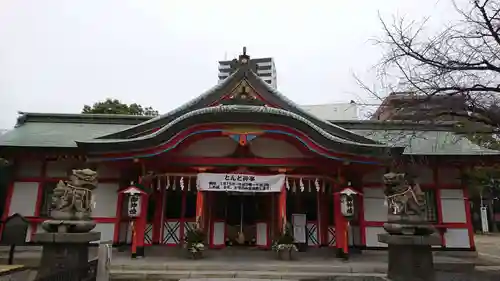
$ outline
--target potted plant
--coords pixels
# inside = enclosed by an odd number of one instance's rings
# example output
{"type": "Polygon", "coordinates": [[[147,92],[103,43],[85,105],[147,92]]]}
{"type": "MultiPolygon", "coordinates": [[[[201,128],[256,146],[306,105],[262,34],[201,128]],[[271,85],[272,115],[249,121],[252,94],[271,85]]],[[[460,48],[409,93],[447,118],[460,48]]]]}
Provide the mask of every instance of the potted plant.
{"type": "Polygon", "coordinates": [[[196,229],[188,230],[188,231],[185,236],[184,246],[188,251],[190,258],[195,259],[197,259],[202,258],[202,254],[205,248],[204,242],[205,240],[205,235],[201,229],[195,228],[196,229]]]}
{"type": "Polygon", "coordinates": [[[286,228],[284,232],[273,242],[272,249],[277,255],[278,259],[285,259],[292,260],[292,252],[299,251],[294,243],[294,238],[289,228],[286,228]]]}

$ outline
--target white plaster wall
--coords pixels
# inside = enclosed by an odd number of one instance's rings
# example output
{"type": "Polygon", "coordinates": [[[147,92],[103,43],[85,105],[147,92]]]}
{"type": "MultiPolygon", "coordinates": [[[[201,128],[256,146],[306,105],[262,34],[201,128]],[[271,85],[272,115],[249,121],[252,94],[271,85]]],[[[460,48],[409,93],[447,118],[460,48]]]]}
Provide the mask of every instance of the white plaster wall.
{"type": "Polygon", "coordinates": [[[383,181],[383,176],[385,173],[385,168],[380,168],[378,169],[377,169],[368,173],[364,174],[362,179],[363,183],[382,183],[383,181]]]}
{"type": "Polygon", "coordinates": [[[385,200],[385,196],[382,188],[363,188],[364,212],[364,217],[365,221],[387,221],[387,208],[384,204],[385,200]]]}
{"type": "Polygon", "coordinates": [[[462,248],[466,249],[471,247],[469,238],[469,234],[468,229],[464,228],[460,228],[462,229],[446,229],[448,230],[444,233],[445,243],[445,247],[448,248],[462,248]]]}
{"type": "Polygon", "coordinates": [[[107,242],[111,241],[112,242],[113,241],[114,233],[114,223],[97,223],[96,227],[93,230],[93,232],[100,232],[101,234],[101,238],[99,241],[107,242]]]}
{"type": "Polygon", "coordinates": [[[439,183],[442,184],[451,184],[460,185],[461,183],[460,175],[460,171],[458,168],[454,167],[441,167],[438,169],[439,183]]]}
{"type": "Polygon", "coordinates": [[[24,160],[26,161],[21,161],[16,163],[16,175],[19,177],[40,177],[42,173],[42,161],[32,160],[24,160]]]}
{"type": "Polygon", "coordinates": [[[114,179],[118,179],[120,176],[120,170],[115,166],[111,163],[101,163],[97,165],[97,169],[96,170],[98,174],[98,178],[114,179]]]}
{"type": "Polygon", "coordinates": [[[306,157],[298,148],[291,144],[285,141],[268,138],[262,137],[258,137],[250,142],[250,149],[253,154],[258,157],[269,158],[301,158],[306,157]]]}
{"type": "Polygon", "coordinates": [[[95,203],[95,207],[92,211],[92,217],[116,217],[117,204],[119,184],[117,183],[99,183],[97,188],[93,192],[95,203]]]}
{"type": "Polygon", "coordinates": [[[187,148],[180,152],[180,155],[192,157],[196,156],[203,157],[222,157],[231,155],[237,149],[238,143],[234,140],[229,137],[214,137],[194,142],[187,147],[187,148]]]}
{"type": "Polygon", "coordinates": [[[38,192],[38,183],[32,182],[15,182],[14,184],[9,211],[9,215],[13,214],[18,213],[23,216],[34,216],[38,192]]]}
{"type": "Polygon", "coordinates": [[[466,214],[464,198],[463,194],[463,190],[459,189],[440,189],[441,197],[442,213],[443,223],[466,223],[466,214]]]}
{"type": "Polygon", "coordinates": [[[366,246],[369,247],[387,247],[387,244],[378,242],[378,234],[386,233],[386,232],[383,227],[366,227],[365,230],[366,246]]]}

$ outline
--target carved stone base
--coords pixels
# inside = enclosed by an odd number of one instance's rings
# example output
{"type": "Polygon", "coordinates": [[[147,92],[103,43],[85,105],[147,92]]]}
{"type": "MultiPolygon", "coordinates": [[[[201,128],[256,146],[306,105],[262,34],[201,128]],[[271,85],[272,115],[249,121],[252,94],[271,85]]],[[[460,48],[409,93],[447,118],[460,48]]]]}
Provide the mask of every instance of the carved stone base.
{"type": "Polygon", "coordinates": [[[389,234],[400,235],[430,235],[434,233],[435,229],[432,225],[424,224],[417,225],[415,224],[393,223],[384,223],[383,227],[389,234]]]}
{"type": "Polygon", "coordinates": [[[47,220],[42,223],[42,228],[46,231],[50,233],[87,233],[91,231],[91,230],[95,228],[96,224],[95,222],[90,220],[86,221],[62,220],[47,220]]]}
{"type": "Polygon", "coordinates": [[[388,278],[392,281],[435,281],[435,276],[433,258],[431,246],[434,245],[439,245],[441,241],[440,237],[432,235],[402,235],[378,234],[378,240],[379,242],[388,244],[388,253],[389,257],[388,266],[388,278]]]}
{"type": "Polygon", "coordinates": [[[33,241],[42,244],[43,246],[42,256],[38,270],[37,278],[53,273],[58,270],[71,268],[72,269],[80,268],[88,263],[88,254],[89,242],[100,240],[101,233],[97,232],[92,232],[88,233],[38,233],[33,236],[33,241]]]}
{"type": "Polygon", "coordinates": [[[384,228],[388,233],[398,235],[430,235],[436,231],[434,226],[430,225],[427,221],[423,220],[421,216],[415,215],[400,215],[388,214],[388,222],[384,224],[384,228]]]}

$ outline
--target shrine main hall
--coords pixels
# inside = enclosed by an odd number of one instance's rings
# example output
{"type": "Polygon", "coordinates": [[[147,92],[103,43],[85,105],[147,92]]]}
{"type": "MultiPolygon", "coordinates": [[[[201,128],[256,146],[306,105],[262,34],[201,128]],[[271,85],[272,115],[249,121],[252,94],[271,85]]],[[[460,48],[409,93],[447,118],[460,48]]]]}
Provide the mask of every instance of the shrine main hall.
{"type": "Polygon", "coordinates": [[[184,235],[197,223],[207,234],[207,247],[214,248],[241,246],[268,249],[281,230],[284,220],[300,231],[294,233],[296,240],[309,248],[326,247],[337,248],[348,242],[350,247],[362,249],[382,249],[387,246],[378,242],[377,234],[384,232],[383,225],[387,218],[382,177],[394,163],[411,166],[426,197],[426,219],[437,228],[442,242],[435,250],[475,250],[467,189],[460,174],[473,163],[498,160],[500,152],[480,147],[454,131],[453,123],[420,124],[401,122],[361,120],[345,121],[323,120],[305,111],[256,75],[256,65],[243,53],[231,66],[233,70],[231,75],[198,97],[168,113],[156,117],[117,115],[21,113],[15,128],[0,136],[0,157],[8,160],[8,184],[4,197],[2,220],[17,212],[31,223],[26,240],[42,230],[40,225],[49,215],[51,194],[58,181],[66,180],[72,169],[90,167],[98,172],[99,184],[93,195],[95,204],[92,214],[103,241],[111,241],[116,245],[130,244],[132,227],[136,232],[138,250],[160,244],[167,250],[182,243],[184,235]],[[352,218],[347,232],[345,219],[341,214],[339,192],[347,188],[355,192],[352,218]],[[130,198],[139,194],[137,204],[130,205],[130,198]]]}

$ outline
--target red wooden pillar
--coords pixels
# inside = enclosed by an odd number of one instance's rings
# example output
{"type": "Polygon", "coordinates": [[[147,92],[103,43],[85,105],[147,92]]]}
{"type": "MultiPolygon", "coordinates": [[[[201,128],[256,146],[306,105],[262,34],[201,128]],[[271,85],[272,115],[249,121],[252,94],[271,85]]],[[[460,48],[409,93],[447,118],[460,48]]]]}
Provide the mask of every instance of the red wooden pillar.
{"type": "MultiPolygon", "coordinates": [[[[358,205],[359,206],[358,213],[358,221],[359,225],[360,237],[361,246],[366,246],[366,224],[364,216],[364,198],[361,196],[357,195],[358,205]]],[[[364,192],[362,188],[361,186],[361,192],[364,192]]]]}
{"type": "Polygon", "coordinates": [[[140,195],[141,205],[141,211],[140,215],[136,220],[135,225],[136,253],[135,257],[144,257],[144,242],[145,230],[147,222],[147,218],[148,204],[149,197],[147,193],[144,193],[140,195]]]}
{"type": "MultiPolygon", "coordinates": [[[[323,228],[323,236],[322,240],[324,245],[328,246],[328,221],[330,217],[330,216],[334,216],[328,210],[328,201],[326,196],[322,196],[327,193],[325,193],[322,195],[320,194],[319,196],[321,200],[321,217],[323,228]]],[[[323,191],[326,192],[326,191],[327,190],[323,191]]]]}
{"type": "MultiPolygon", "coordinates": [[[[210,231],[210,236],[211,234],[212,236],[212,231],[209,230],[212,228],[210,228],[212,224],[211,208],[214,200],[213,199],[212,193],[209,192],[204,195],[205,197],[206,195],[206,200],[207,202],[205,207],[206,211],[204,209],[204,213],[206,213],[205,218],[203,220],[203,226],[204,231],[210,231]]],[[[211,237],[209,238],[210,240],[208,241],[211,241],[211,237]]]]}
{"type": "Polygon", "coordinates": [[[286,225],[287,213],[286,207],[287,197],[287,192],[286,187],[282,187],[279,198],[279,217],[278,215],[279,220],[279,224],[280,224],[279,228],[281,231],[281,233],[284,233],[286,225]]]}
{"type": "Polygon", "coordinates": [[[196,208],[196,226],[201,229],[204,229],[205,224],[204,205],[204,193],[201,191],[197,191],[196,208]]]}
{"type": "Polygon", "coordinates": [[[340,201],[340,195],[338,191],[334,191],[334,198],[333,202],[334,204],[334,208],[333,212],[334,216],[335,229],[336,247],[338,252],[343,252],[343,246],[345,243],[345,231],[346,231],[345,227],[344,220],[341,214],[340,201]]]}
{"type": "Polygon", "coordinates": [[[154,198],[155,202],[155,211],[153,221],[153,228],[152,239],[154,244],[156,244],[160,243],[161,229],[163,225],[162,219],[163,207],[163,189],[160,182],[156,183],[158,184],[157,189],[156,189],[154,198]]]}
{"type": "Polygon", "coordinates": [[[324,219],[323,206],[323,201],[320,195],[321,193],[321,189],[317,190],[316,198],[317,204],[317,219],[318,239],[318,244],[321,246],[325,240],[324,239],[324,225],[323,223],[324,219]]]}
{"type": "Polygon", "coordinates": [[[181,207],[181,211],[180,230],[180,242],[178,242],[182,245],[184,245],[185,235],[186,230],[185,229],[186,220],[185,216],[186,208],[186,193],[187,191],[185,189],[180,192],[182,192],[181,207]]]}

